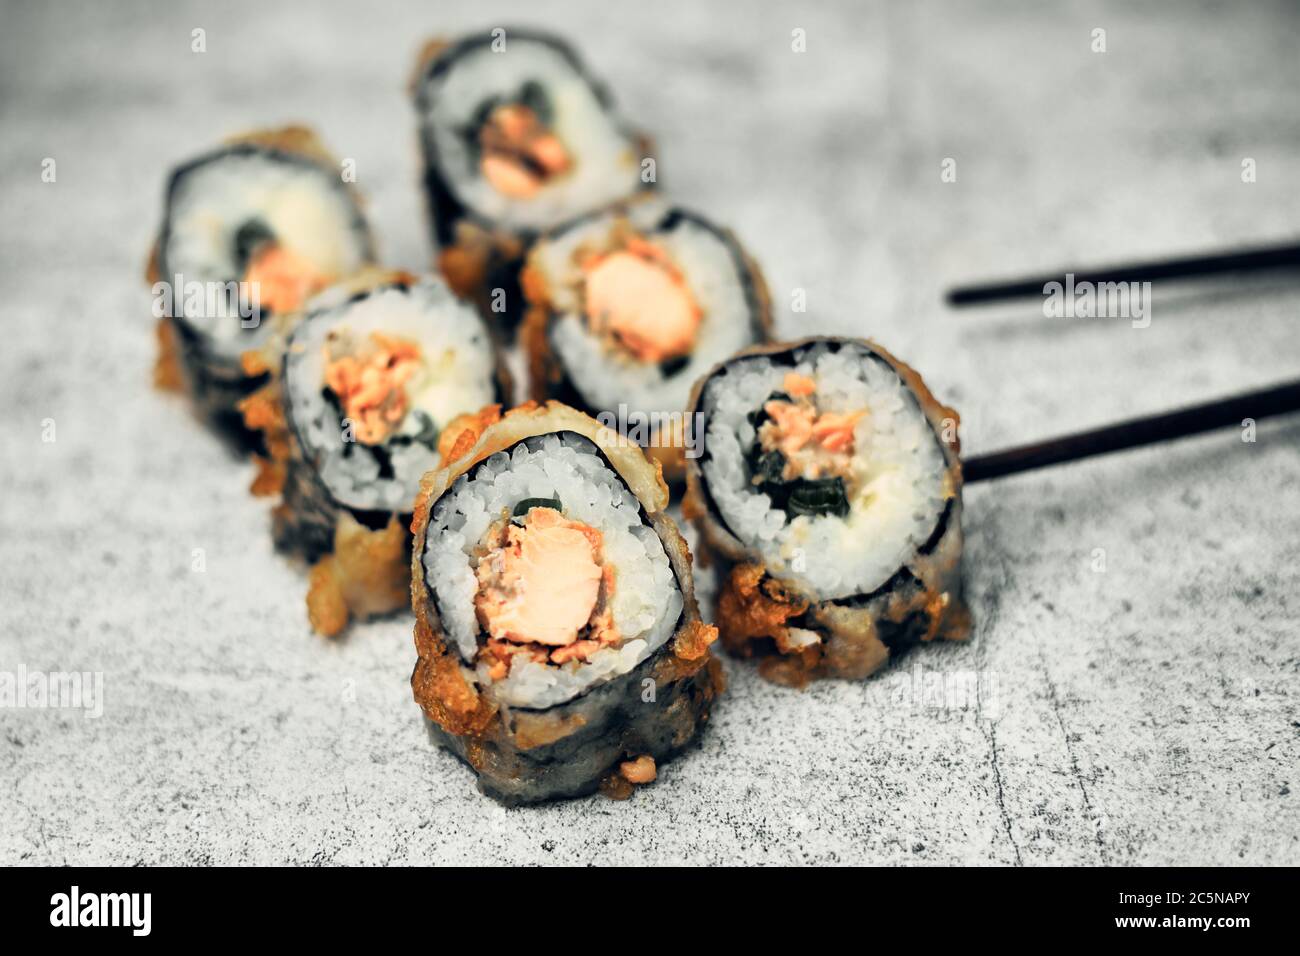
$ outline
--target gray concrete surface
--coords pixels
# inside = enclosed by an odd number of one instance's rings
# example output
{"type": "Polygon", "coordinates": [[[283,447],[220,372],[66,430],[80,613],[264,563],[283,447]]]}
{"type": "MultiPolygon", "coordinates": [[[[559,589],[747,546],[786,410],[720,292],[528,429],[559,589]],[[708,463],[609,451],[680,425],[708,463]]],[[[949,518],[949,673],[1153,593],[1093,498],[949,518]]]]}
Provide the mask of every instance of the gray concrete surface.
{"type": "MultiPolygon", "coordinates": [[[[1274,864],[1298,862],[1297,715],[1300,420],[1262,423],[1253,444],[1232,432],[978,487],[968,494],[967,584],[978,625],[968,645],[930,648],[867,684],[827,683],[799,693],[767,686],[730,661],[731,688],[700,748],[627,804],[596,799],[508,812],[478,795],[462,768],[425,744],[407,682],[414,655],[406,618],[360,627],[339,644],[312,637],[304,620],[304,575],[271,552],[266,503],[244,493],[251,474],[147,383],[154,349],[142,271],[167,168],[240,127],[300,119],[316,125],[336,152],[354,159],[388,261],[417,269],[428,261],[406,73],[422,36],[477,26],[540,22],[539,4],[4,3],[0,33],[0,317],[0,669],[102,672],[103,716],[66,709],[0,709],[0,863],[717,863],[1274,864]],[[207,53],[190,52],[192,29],[206,29],[207,53]],[[56,159],[57,182],[41,181],[44,158],[56,159]]],[[[783,331],[871,334],[923,371],[938,394],[966,413],[966,449],[976,452],[1293,377],[1299,369],[1296,281],[1259,280],[1157,290],[1152,323],[1044,319],[1036,302],[957,314],[942,306],[941,290],[959,280],[1296,236],[1300,222],[1299,14],[1290,4],[960,3],[683,3],[545,5],[547,18],[583,49],[628,111],[659,137],[661,182],[678,197],[733,225],[769,273],[783,331]],[[790,312],[793,289],[806,290],[808,313],[790,312]],[[957,160],[957,182],[940,182],[943,159],[957,160]],[[791,51],[793,29],[806,30],[807,52],[791,51]],[[1093,29],[1106,30],[1106,53],[1091,51],[1093,29]],[[1257,182],[1241,181],[1244,158],[1256,160],[1257,182]]]]}

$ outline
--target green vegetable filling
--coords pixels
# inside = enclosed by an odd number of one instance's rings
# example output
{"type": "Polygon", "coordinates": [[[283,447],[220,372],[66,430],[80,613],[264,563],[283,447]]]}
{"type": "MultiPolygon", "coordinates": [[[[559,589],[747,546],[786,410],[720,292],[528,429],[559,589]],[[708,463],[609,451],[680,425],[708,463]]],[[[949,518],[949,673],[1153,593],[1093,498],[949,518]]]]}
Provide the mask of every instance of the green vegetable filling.
{"type": "Polygon", "coordinates": [[[549,508],[562,513],[562,505],[559,498],[527,498],[520,501],[513,510],[512,518],[524,518],[532,508],[549,508]]]}

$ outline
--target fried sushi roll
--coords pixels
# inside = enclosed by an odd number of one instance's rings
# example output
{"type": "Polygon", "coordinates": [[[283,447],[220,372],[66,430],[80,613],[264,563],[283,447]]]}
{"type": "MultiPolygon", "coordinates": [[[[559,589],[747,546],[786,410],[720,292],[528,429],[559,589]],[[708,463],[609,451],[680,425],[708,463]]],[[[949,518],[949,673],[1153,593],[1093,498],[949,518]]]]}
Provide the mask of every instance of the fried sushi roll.
{"type": "Polygon", "coordinates": [[[643,176],[642,163],[650,148],[647,140],[624,126],[605,87],[590,76],[575,51],[558,37],[539,32],[499,28],[450,42],[432,41],[420,56],[413,83],[424,165],[424,181],[441,270],[458,294],[473,298],[490,320],[510,329],[522,313],[517,274],[529,243],[541,232],[648,188],[654,177],[643,176]]]}
{"type": "Polygon", "coordinates": [[[244,352],[264,348],[273,327],[298,311],[307,297],[374,260],[373,241],[354,189],[343,181],[339,165],[310,130],[300,126],[245,134],[175,170],[170,177],[162,226],[149,261],[148,280],[154,287],[160,354],[154,373],[157,386],[188,391],[202,416],[240,440],[247,439],[236,404],[266,380],[247,374],[240,361],[244,352]]]}
{"type": "Polygon", "coordinates": [[[418,658],[411,683],[432,740],[458,756],[477,774],[481,792],[510,805],[602,792],[617,798],[654,779],[657,767],[689,745],[708,718],[713,699],[722,689],[721,668],[709,649],[717,630],[701,622],[694,596],[690,552],[667,513],[668,495],[660,475],[639,448],[572,408],[553,402],[541,406],[531,402],[500,417],[492,409],[457,435],[442,468],[425,476],[415,515],[411,586],[418,658]]]}
{"type": "Polygon", "coordinates": [[[596,414],[603,423],[639,437],[649,453],[663,465],[665,478],[673,483],[685,477],[685,458],[696,435],[683,416],[693,383],[719,361],[749,345],[770,339],[771,317],[769,296],[759,269],[731,233],[696,215],[649,196],[564,226],[539,240],[528,256],[522,284],[529,304],[520,340],[528,357],[533,399],[557,398],[596,414]]]}
{"type": "Polygon", "coordinates": [[[284,493],[272,516],[276,548],[313,564],[307,610],[314,629],[329,636],[340,632],[348,620],[397,610],[409,601],[409,519],[423,474],[438,464],[440,443],[451,423],[509,395],[509,380],[482,319],[436,278],[418,280],[406,274],[371,269],[315,297],[289,336],[275,381],[242,404],[247,423],[264,431],[272,456],[260,480],[284,493]]]}
{"type": "Polygon", "coordinates": [[[913,645],[938,638],[963,639],[969,632],[969,616],[962,597],[961,467],[956,434],[957,414],[936,401],[916,372],[879,347],[864,340],[820,337],[753,348],[719,365],[695,386],[690,410],[704,415],[704,453],[687,464],[688,491],[683,506],[721,566],[717,618],[724,646],[736,656],[760,658],[760,673],[775,682],[796,687],[821,677],[864,678],[913,645]]]}

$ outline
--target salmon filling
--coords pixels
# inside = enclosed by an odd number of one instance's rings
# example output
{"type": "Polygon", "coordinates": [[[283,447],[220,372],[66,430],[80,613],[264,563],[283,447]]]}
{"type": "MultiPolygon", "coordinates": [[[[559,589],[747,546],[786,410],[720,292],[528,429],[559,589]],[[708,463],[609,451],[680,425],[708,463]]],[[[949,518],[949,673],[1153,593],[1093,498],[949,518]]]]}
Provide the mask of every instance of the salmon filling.
{"type": "Polygon", "coordinates": [[[585,280],[585,312],[592,331],[605,337],[640,361],[657,364],[690,354],[703,316],[682,275],[662,248],[640,237],[630,235],[621,249],[607,253],[589,255],[582,263],[585,280]]]}
{"type": "Polygon", "coordinates": [[[613,568],[602,564],[603,536],[599,530],[566,518],[552,506],[532,506],[521,519],[504,517],[488,531],[485,551],[475,572],[479,587],[475,602],[476,615],[488,638],[478,657],[488,665],[490,679],[499,680],[508,675],[514,656],[522,654],[534,662],[561,665],[573,660],[584,661],[603,647],[617,644],[621,639],[608,605],[614,590],[613,568]]]}
{"type": "Polygon", "coordinates": [[[783,387],[788,398],[769,399],[762,408],[768,419],[758,428],[758,440],[764,452],[778,451],[785,460],[781,475],[786,482],[801,478],[815,480],[827,477],[845,478],[850,474],[854,447],[854,429],[867,410],[846,413],[820,412],[814,402],[815,384],[811,378],[790,371],[784,378],[783,387]]]}
{"type": "Polygon", "coordinates": [[[815,401],[816,385],[813,379],[792,371],[783,376],[782,391],[772,393],[759,411],[751,414],[750,419],[756,430],[756,439],[749,455],[752,484],[771,497],[774,504],[786,510],[788,515],[848,514],[848,496],[845,484],[853,476],[854,434],[857,423],[868,413],[866,409],[849,412],[821,411],[815,401]]]}
{"type": "Polygon", "coordinates": [[[326,386],[336,397],[343,415],[353,423],[355,440],[367,445],[378,445],[400,425],[411,405],[405,386],[421,367],[421,351],[418,343],[372,331],[368,347],[361,351],[337,353],[338,339],[332,334],[324,347],[326,386]]]}
{"type": "Polygon", "coordinates": [[[568,152],[557,136],[542,122],[535,110],[523,104],[514,103],[494,107],[479,130],[479,143],[481,151],[480,173],[500,193],[511,198],[526,199],[535,196],[549,180],[568,171],[573,166],[568,152]]]}
{"type": "Polygon", "coordinates": [[[262,244],[250,257],[243,281],[253,290],[253,299],[259,306],[277,314],[296,312],[307,299],[330,284],[332,277],[317,271],[309,260],[272,241],[262,244]]]}

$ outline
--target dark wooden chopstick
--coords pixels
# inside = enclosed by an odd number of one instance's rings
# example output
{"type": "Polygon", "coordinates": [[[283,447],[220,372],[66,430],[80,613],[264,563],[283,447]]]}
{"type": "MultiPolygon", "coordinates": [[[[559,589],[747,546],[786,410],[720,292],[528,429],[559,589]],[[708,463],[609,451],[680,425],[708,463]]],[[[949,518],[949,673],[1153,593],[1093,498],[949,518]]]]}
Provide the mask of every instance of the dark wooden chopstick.
{"type": "MultiPolygon", "coordinates": [[[[1288,244],[1231,252],[1153,261],[1073,272],[1075,285],[1087,282],[1097,284],[1109,282],[1140,282],[1292,267],[1300,267],[1300,244],[1288,244]]],[[[947,302],[954,307],[1025,297],[1044,296],[1044,285],[1053,282],[1064,282],[1068,269],[1056,274],[1034,278],[1028,277],[995,283],[971,285],[954,288],[947,293],[947,302]]]]}
{"type": "Polygon", "coordinates": [[[1134,419],[1104,427],[966,459],[962,465],[966,483],[982,481],[1062,463],[1193,435],[1219,428],[1241,425],[1244,419],[1258,419],[1300,410],[1300,380],[1160,414],[1134,419]]]}

